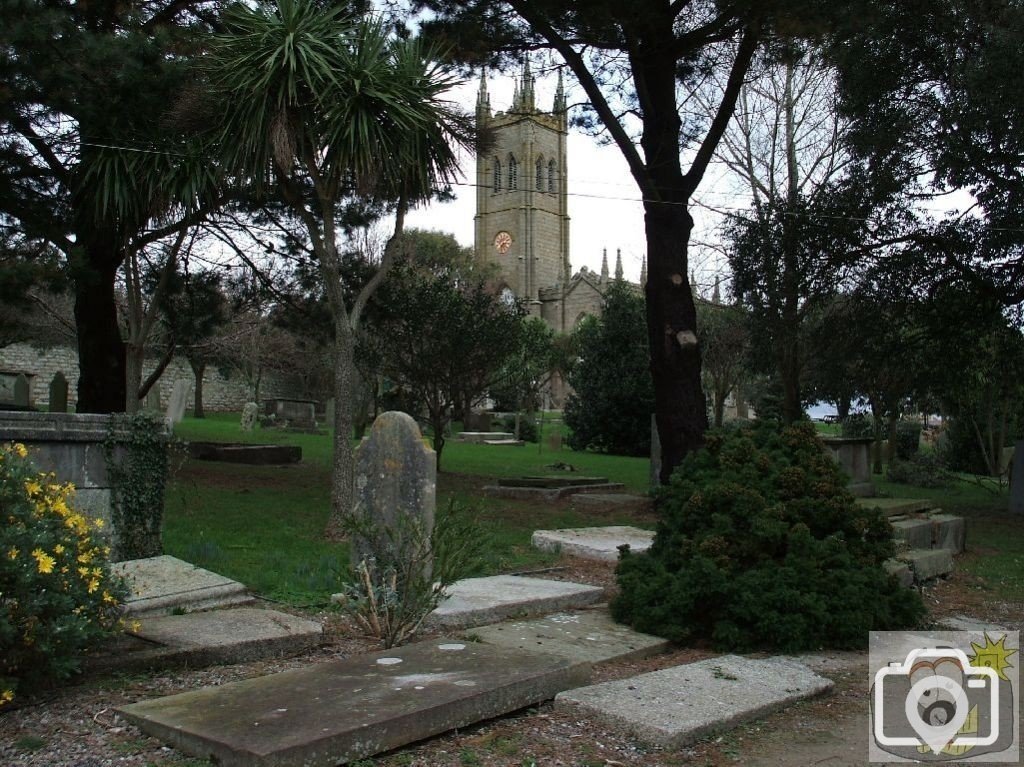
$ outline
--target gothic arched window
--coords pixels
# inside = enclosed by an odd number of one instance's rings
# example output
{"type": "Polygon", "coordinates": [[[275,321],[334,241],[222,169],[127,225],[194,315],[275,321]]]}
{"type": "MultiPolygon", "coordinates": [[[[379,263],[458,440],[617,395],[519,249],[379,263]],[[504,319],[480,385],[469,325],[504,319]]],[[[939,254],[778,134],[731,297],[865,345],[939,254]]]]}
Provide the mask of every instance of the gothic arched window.
{"type": "Polygon", "coordinates": [[[501,164],[499,159],[495,156],[494,160],[493,171],[493,191],[500,191],[501,187],[501,164]]]}
{"type": "Polygon", "coordinates": [[[552,159],[548,164],[547,190],[550,194],[556,191],[556,178],[557,170],[555,161],[552,159]]]}
{"type": "Polygon", "coordinates": [[[518,177],[517,179],[518,171],[518,165],[515,156],[510,153],[508,157],[508,189],[513,190],[517,189],[518,177]]]}
{"type": "Polygon", "coordinates": [[[535,163],[535,187],[537,191],[543,191],[544,187],[543,182],[543,178],[544,164],[543,159],[539,157],[535,163]]]}

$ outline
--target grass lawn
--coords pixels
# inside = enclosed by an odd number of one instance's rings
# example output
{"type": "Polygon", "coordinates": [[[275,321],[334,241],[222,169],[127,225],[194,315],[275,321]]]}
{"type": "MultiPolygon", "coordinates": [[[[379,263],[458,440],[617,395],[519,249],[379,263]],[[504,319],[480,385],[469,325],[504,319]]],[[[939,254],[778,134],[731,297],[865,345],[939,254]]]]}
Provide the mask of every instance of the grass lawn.
{"type": "MultiPolygon", "coordinates": [[[[303,463],[290,466],[259,467],[188,460],[179,468],[167,490],[164,530],[165,552],[241,581],[261,595],[299,605],[323,604],[337,590],[348,563],[348,545],[325,542],[322,535],[329,513],[331,436],[260,430],[245,434],[240,430],[238,414],[217,414],[202,419],[186,418],[176,429],[177,436],[186,440],[288,444],[303,447],[303,463]]],[[[643,493],[647,487],[648,460],[540,448],[536,445],[505,447],[448,442],[443,453],[443,469],[438,482],[438,504],[454,499],[473,508],[479,517],[481,533],[489,540],[486,574],[548,567],[557,557],[535,551],[529,544],[534,529],[584,526],[590,524],[636,524],[645,522],[629,515],[601,514],[598,520],[575,511],[564,502],[541,508],[525,502],[485,498],[479,490],[488,478],[553,473],[550,464],[567,462],[586,475],[599,475],[625,484],[631,492],[643,493]]]]}
{"type": "MultiPolygon", "coordinates": [[[[330,436],[262,431],[240,432],[238,414],[214,414],[203,420],[186,418],[176,430],[181,439],[289,444],[303,447],[303,463],[288,467],[256,467],[187,460],[177,472],[167,491],[164,540],[167,553],[235,578],[261,595],[299,605],[324,604],[348,568],[348,545],[325,542],[322,535],[329,511],[330,436]]],[[[557,558],[533,550],[529,540],[534,529],[616,524],[650,525],[653,520],[623,515],[580,513],[564,502],[547,506],[483,497],[480,488],[492,478],[553,473],[552,463],[570,464],[581,472],[624,483],[630,492],[643,493],[647,487],[648,460],[551,449],[543,446],[507,447],[447,442],[437,489],[439,504],[453,498],[475,509],[490,547],[485,573],[525,571],[549,566],[557,558]]],[[[1007,492],[996,494],[967,482],[943,489],[928,489],[892,483],[876,475],[874,481],[883,496],[932,499],[939,508],[968,518],[968,553],[959,559],[960,567],[996,598],[1024,603],[1024,519],[1007,515],[1007,492]]],[[[545,432],[565,429],[559,421],[546,421],[545,432]]]]}

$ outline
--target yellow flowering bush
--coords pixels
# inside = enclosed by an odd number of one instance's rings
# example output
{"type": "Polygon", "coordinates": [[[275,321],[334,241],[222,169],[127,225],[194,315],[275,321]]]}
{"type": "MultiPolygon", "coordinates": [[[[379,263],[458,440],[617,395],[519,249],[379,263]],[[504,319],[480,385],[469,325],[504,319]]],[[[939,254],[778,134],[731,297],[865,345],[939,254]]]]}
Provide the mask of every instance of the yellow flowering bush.
{"type": "Polygon", "coordinates": [[[103,520],[88,518],[74,509],[74,488],[69,484],[58,484],[53,476],[34,473],[23,444],[0,445],[0,709],[14,699],[16,692],[26,693],[49,682],[66,678],[78,670],[83,652],[120,627],[121,603],[127,591],[120,579],[111,574],[108,560],[109,550],[99,535],[103,520]]]}

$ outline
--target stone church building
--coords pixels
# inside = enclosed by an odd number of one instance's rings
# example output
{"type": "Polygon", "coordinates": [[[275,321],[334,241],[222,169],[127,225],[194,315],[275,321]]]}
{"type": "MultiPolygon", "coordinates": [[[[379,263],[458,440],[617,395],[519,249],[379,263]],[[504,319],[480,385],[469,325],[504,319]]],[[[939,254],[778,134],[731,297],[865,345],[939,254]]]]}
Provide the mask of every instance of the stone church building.
{"type": "MultiPolygon", "coordinates": [[[[583,316],[601,314],[603,295],[611,279],[606,251],[600,275],[584,268],[573,275],[569,259],[570,225],[567,204],[568,165],[566,148],[567,112],[561,72],[550,112],[537,108],[533,77],[527,60],[516,83],[512,105],[507,112],[492,113],[485,76],[481,77],[476,107],[477,130],[489,138],[488,149],[478,154],[476,172],[475,258],[497,265],[503,288],[526,303],[529,314],[543,318],[556,332],[570,332],[583,316]]],[[[621,253],[617,255],[614,278],[622,280],[621,253]]]]}

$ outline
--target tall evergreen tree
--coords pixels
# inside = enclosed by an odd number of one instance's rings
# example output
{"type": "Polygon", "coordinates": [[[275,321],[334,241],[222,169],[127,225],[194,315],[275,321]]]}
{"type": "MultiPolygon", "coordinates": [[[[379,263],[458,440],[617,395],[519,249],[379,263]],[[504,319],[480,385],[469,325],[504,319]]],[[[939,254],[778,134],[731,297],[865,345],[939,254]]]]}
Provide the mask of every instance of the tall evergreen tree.
{"type": "Polygon", "coordinates": [[[211,167],[170,127],[169,112],[187,78],[186,58],[215,12],[215,5],[201,0],[159,0],[139,6],[105,0],[75,4],[59,0],[26,0],[0,3],[0,80],[4,83],[0,106],[0,221],[5,241],[20,240],[26,252],[54,249],[61,254],[74,297],[80,368],[78,409],[87,412],[111,412],[125,409],[125,354],[115,304],[115,277],[129,249],[143,247],[182,226],[204,204],[200,198],[211,189],[211,167]]]}

